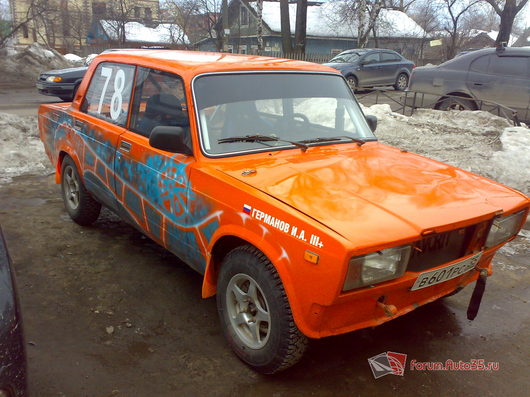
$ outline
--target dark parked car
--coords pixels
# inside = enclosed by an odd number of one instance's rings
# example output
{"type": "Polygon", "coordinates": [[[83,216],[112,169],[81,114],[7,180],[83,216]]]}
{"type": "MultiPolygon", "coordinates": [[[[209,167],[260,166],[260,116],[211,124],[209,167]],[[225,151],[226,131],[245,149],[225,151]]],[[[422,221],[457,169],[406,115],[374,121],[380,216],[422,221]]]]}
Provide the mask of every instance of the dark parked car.
{"type": "Polygon", "coordinates": [[[62,101],[72,101],[83,78],[88,68],[88,66],[79,67],[48,71],[40,74],[36,85],[37,89],[40,94],[59,97],[62,101]]]}
{"type": "Polygon", "coordinates": [[[326,65],[334,68],[340,71],[346,78],[353,91],[359,87],[387,86],[392,85],[397,90],[405,90],[408,85],[410,74],[415,66],[413,62],[403,57],[394,51],[383,49],[352,49],[343,52],[333,58],[326,65]]]}
{"type": "Polygon", "coordinates": [[[13,272],[5,241],[0,227],[0,397],[21,397],[27,395],[26,380],[26,360],[21,321],[20,312],[17,300],[16,291],[14,283],[13,272]]]}
{"type": "Polygon", "coordinates": [[[479,106],[481,100],[501,104],[517,111],[520,120],[530,121],[530,48],[503,48],[499,49],[487,48],[462,55],[435,67],[417,67],[412,74],[409,86],[410,91],[422,92],[437,95],[434,107],[441,110],[454,109],[461,109],[476,110],[479,106]],[[447,97],[449,94],[460,98],[447,97]]]}

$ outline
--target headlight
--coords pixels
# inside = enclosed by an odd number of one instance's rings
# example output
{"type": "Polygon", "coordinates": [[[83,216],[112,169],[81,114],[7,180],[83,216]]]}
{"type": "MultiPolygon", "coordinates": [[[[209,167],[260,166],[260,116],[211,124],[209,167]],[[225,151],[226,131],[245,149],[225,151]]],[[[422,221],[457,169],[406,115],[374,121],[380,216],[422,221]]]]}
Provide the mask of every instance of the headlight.
{"type": "Polygon", "coordinates": [[[409,259],[411,247],[407,245],[387,249],[373,253],[357,257],[353,257],[349,262],[348,269],[343,289],[345,291],[400,277],[404,274],[409,259]]]}
{"type": "Polygon", "coordinates": [[[496,218],[493,222],[491,227],[485,244],[486,248],[490,248],[495,246],[507,240],[512,237],[517,233],[525,215],[525,211],[524,210],[508,216],[496,218]]]}
{"type": "Polygon", "coordinates": [[[56,76],[50,76],[46,78],[46,81],[51,82],[58,82],[62,81],[62,77],[56,76]]]}

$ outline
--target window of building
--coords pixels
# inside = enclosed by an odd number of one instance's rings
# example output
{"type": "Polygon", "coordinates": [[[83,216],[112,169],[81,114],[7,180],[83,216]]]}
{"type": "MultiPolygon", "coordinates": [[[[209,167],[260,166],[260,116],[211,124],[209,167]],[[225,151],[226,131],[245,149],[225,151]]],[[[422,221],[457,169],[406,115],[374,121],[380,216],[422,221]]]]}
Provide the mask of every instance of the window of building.
{"type": "Polygon", "coordinates": [[[98,65],[92,79],[80,111],[120,126],[125,126],[127,121],[131,92],[134,79],[135,67],[136,66],[105,62],[98,65]]]}
{"type": "Polygon", "coordinates": [[[141,11],[140,7],[134,7],[134,17],[136,18],[140,18],[140,15],[141,11]]]}
{"type": "Polygon", "coordinates": [[[146,7],[145,10],[145,17],[147,20],[151,20],[152,16],[152,12],[150,8],[146,7]]]}
{"type": "Polygon", "coordinates": [[[240,22],[241,26],[248,26],[249,24],[249,17],[248,10],[246,7],[242,6],[240,6],[240,22]]]}
{"type": "Polygon", "coordinates": [[[29,32],[27,24],[23,24],[22,27],[23,37],[25,38],[29,38],[29,32]]]}
{"type": "Polygon", "coordinates": [[[157,126],[179,126],[185,129],[186,133],[189,134],[189,122],[183,80],[179,76],[169,73],[151,69],[140,67],[138,73],[132,109],[131,113],[130,130],[146,137],[149,137],[153,128],[157,126]]]}

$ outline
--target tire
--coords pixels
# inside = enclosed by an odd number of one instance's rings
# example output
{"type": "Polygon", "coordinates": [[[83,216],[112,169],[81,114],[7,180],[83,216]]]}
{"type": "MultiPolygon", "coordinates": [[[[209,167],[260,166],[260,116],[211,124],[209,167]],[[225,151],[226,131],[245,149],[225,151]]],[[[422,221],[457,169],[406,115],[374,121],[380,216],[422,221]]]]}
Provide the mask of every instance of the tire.
{"type": "Polygon", "coordinates": [[[346,79],[352,91],[353,92],[355,92],[357,90],[358,86],[358,80],[355,76],[351,75],[347,75],[346,79]]]}
{"type": "Polygon", "coordinates": [[[464,98],[460,98],[450,97],[451,98],[446,98],[442,100],[438,103],[437,109],[446,111],[447,110],[477,110],[477,107],[474,101],[469,99],[464,98]]]}
{"type": "Polygon", "coordinates": [[[259,373],[270,374],[287,369],[299,361],[307,346],[307,338],[300,332],[295,324],[285,290],[275,268],[265,255],[255,248],[247,245],[236,248],[227,254],[222,263],[217,285],[217,306],[221,324],[226,338],[236,355],[244,362],[259,373]]]}
{"type": "Polygon", "coordinates": [[[99,216],[101,209],[101,204],[92,197],[86,189],[80,176],[74,161],[67,155],[63,160],[61,171],[61,186],[63,199],[66,210],[73,221],[83,226],[87,226],[96,221],[99,216]]]}
{"type": "Polygon", "coordinates": [[[405,73],[400,73],[397,77],[394,86],[395,90],[402,91],[404,91],[408,86],[409,78],[407,74],[405,73]]]}

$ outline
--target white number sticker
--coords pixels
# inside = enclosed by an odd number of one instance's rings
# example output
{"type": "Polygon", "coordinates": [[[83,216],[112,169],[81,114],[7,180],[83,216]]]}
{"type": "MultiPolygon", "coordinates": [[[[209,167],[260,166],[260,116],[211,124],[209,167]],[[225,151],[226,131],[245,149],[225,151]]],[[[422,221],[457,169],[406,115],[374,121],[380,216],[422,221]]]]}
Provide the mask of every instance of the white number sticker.
{"type": "Polygon", "coordinates": [[[112,95],[110,107],[110,114],[112,119],[115,120],[118,118],[121,112],[122,108],[123,101],[122,92],[124,88],[125,84],[125,74],[122,69],[118,69],[115,77],[114,84],[114,94],[112,95]]]}
{"type": "MultiPolygon", "coordinates": [[[[123,100],[123,92],[125,85],[125,74],[123,69],[118,69],[114,81],[114,92],[112,95],[110,105],[110,115],[113,120],[117,120],[120,115],[122,110],[123,100]]],[[[102,91],[100,98],[97,112],[101,114],[103,103],[106,96],[109,82],[112,76],[112,68],[102,67],[101,70],[101,76],[106,78],[102,91]]]]}

